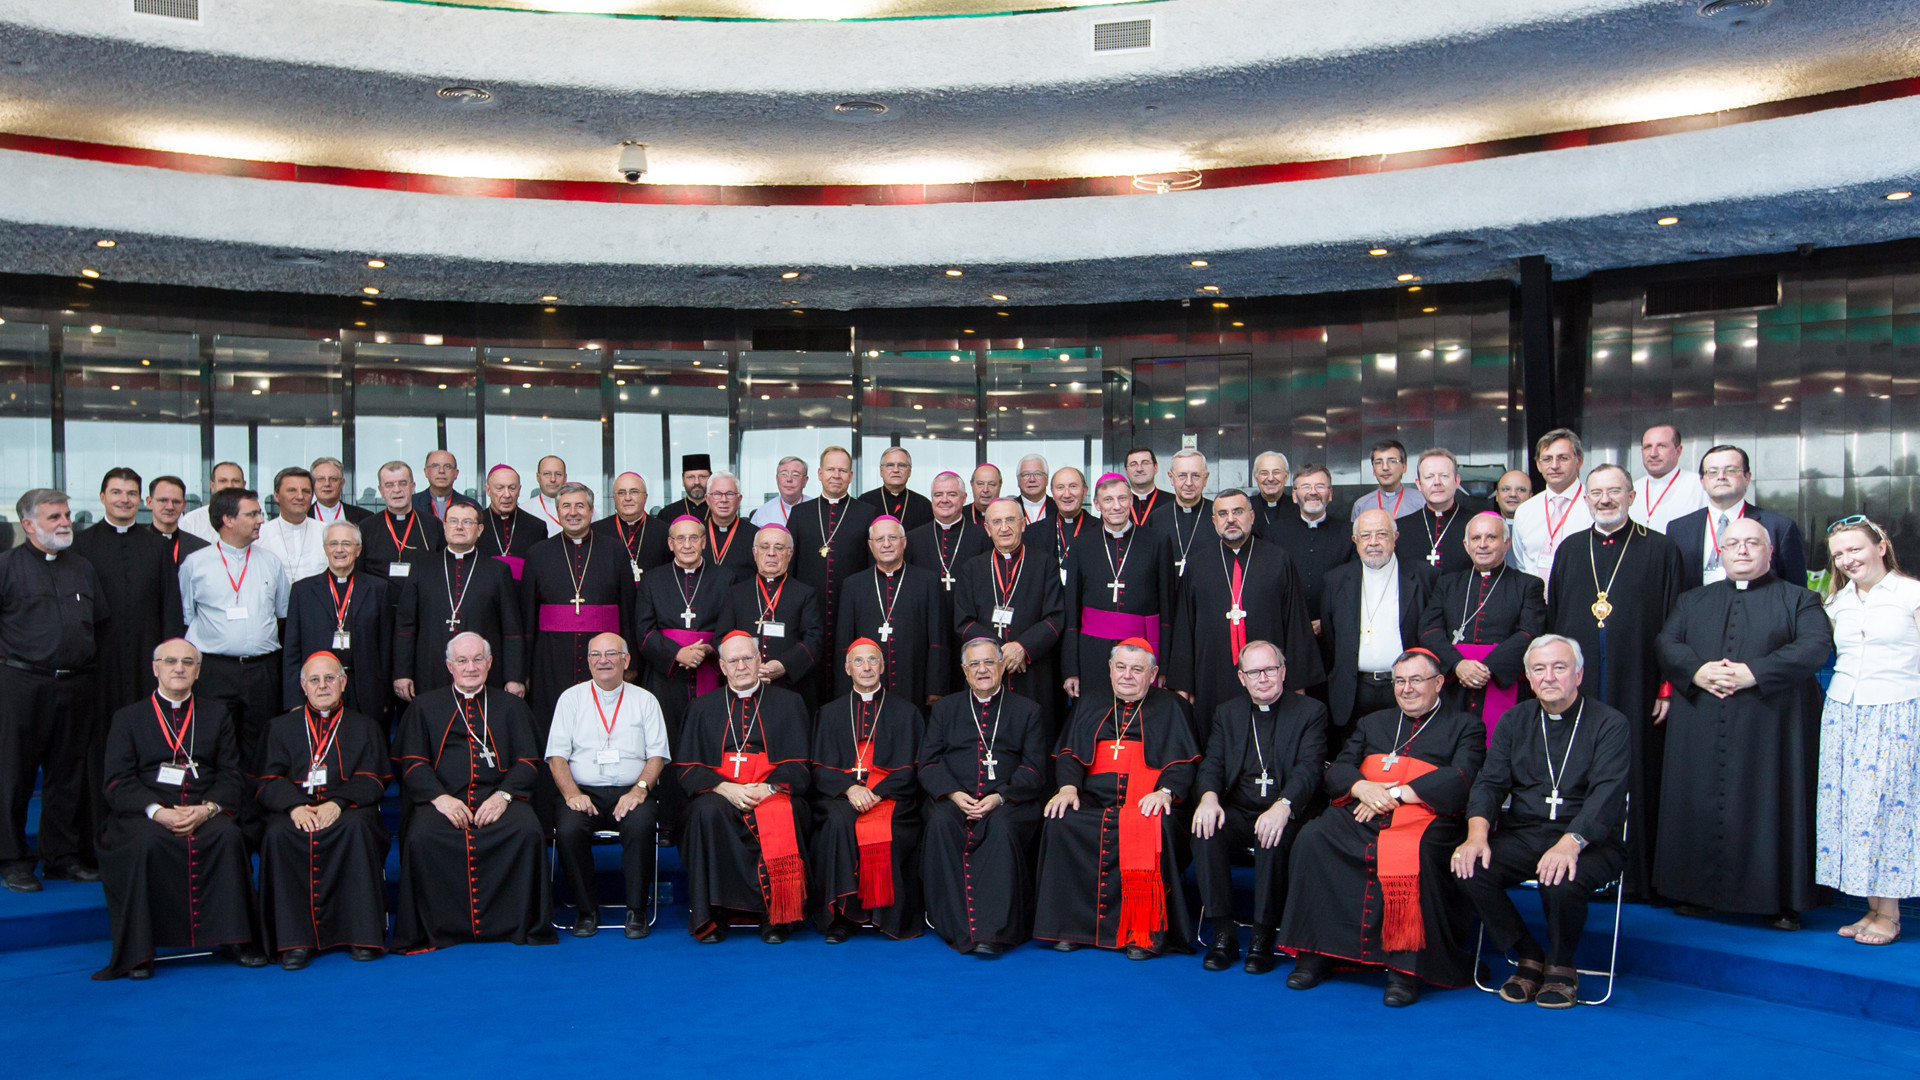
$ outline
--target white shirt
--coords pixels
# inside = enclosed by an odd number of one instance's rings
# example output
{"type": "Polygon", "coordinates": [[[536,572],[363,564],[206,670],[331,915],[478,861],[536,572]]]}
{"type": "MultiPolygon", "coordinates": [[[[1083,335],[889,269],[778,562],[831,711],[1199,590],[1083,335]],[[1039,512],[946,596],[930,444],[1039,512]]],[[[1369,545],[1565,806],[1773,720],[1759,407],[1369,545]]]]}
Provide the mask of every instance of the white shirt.
{"type": "Polygon", "coordinates": [[[298,581],[327,569],[323,540],[324,525],[311,515],[297,525],[291,524],[281,517],[276,517],[263,523],[256,544],[271,552],[278,558],[291,580],[298,581]]]}
{"type": "Polygon", "coordinates": [[[1026,523],[1030,524],[1041,520],[1045,515],[1047,508],[1047,497],[1043,496],[1039,501],[1029,501],[1023,495],[1020,498],[1026,523]]]}
{"type": "Polygon", "coordinates": [[[1631,519],[1664,534],[1672,520],[1708,505],[1708,499],[1698,475],[1677,464],[1666,478],[1643,477],[1635,483],[1637,494],[1630,512],[1631,519]]]}
{"type": "Polygon", "coordinates": [[[345,514],[346,505],[343,499],[330,508],[324,506],[316,501],[311,505],[309,517],[319,522],[323,526],[337,522],[349,520],[345,514]]]}
{"type": "Polygon", "coordinates": [[[1850,581],[1825,602],[1825,611],[1833,625],[1837,661],[1827,696],[1837,702],[1862,705],[1882,705],[1920,698],[1920,627],[1916,627],[1916,611],[1920,611],[1920,581],[1895,573],[1888,573],[1863,596],[1850,581]]]}
{"type": "Polygon", "coordinates": [[[564,530],[557,516],[557,506],[541,492],[536,491],[534,499],[535,505],[533,513],[542,519],[546,525],[548,537],[560,535],[564,530]]]}
{"type": "Polygon", "coordinates": [[[1357,499],[1352,509],[1351,518],[1355,520],[1363,513],[1375,509],[1387,510],[1397,519],[1417,514],[1425,505],[1425,499],[1417,489],[1402,485],[1397,496],[1389,496],[1376,486],[1375,490],[1357,499]]]}
{"type": "Polygon", "coordinates": [[[566,689],[557,700],[544,756],[565,758],[575,782],[583,786],[630,787],[638,781],[649,757],[669,758],[665,720],[656,698],[647,690],[629,683],[608,693],[589,680],[566,689]],[[619,754],[618,762],[600,763],[600,753],[608,748],[619,754]],[[602,715],[614,724],[610,735],[603,723],[602,715]]]}
{"type": "Polygon", "coordinates": [[[1358,670],[1362,672],[1389,672],[1403,650],[1402,646],[1397,556],[1377,570],[1361,564],[1362,584],[1360,620],[1361,636],[1358,658],[1358,670]]]}
{"type": "Polygon", "coordinates": [[[793,508],[806,499],[803,491],[798,502],[786,503],[777,495],[753,512],[750,518],[751,523],[758,527],[773,525],[787,526],[789,516],[793,508]]]}
{"type": "Polygon", "coordinates": [[[203,653],[245,658],[273,652],[280,648],[276,618],[286,618],[291,583],[276,555],[255,545],[241,551],[218,541],[183,558],[178,575],[187,640],[203,653]]]}
{"type": "Polygon", "coordinates": [[[1746,506],[1743,502],[1726,511],[1721,511],[1709,502],[1704,506],[1708,517],[1702,540],[1702,585],[1711,584],[1724,580],[1727,576],[1724,565],[1719,560],[1718,539],[1725,534],[1726,528],[1745,516],[1746,506]],[[1719,522],[1723,514],[1727,519],[1725,527],[1719,522]]]}
{"type": "Polygon", "coordinates": [[[1591,527],[1593,523],[1579,484],[1575,482],[1562,494],[1549,488],[1531,497],[1517,509],[1511,525],[1513,535],[1507,565],[1534,575],[1544,581],[1548,578],[1557,547],[1570,536],[1591,527]]]}
{"type": "Polygon", "coordinates": [[[178,523],[178,528],[211,544],[218,540],[218,534],[211,524],[208,505],[183,513],[178,523]]]}

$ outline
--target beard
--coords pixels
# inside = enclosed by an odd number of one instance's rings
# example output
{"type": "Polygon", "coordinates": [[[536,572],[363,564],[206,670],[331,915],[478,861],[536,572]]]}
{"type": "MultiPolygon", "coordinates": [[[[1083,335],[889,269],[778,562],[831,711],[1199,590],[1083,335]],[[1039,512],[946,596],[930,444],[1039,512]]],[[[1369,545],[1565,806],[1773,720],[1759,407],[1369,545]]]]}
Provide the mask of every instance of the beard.
{"type": "Polygon", "coordinates": [[[38,545],[50,553],[57,553],[68,549],[73,541],[73,535],[70,530],[63,535],[56,532],[46,532],[27,522],[26,529],[38,545]]]}

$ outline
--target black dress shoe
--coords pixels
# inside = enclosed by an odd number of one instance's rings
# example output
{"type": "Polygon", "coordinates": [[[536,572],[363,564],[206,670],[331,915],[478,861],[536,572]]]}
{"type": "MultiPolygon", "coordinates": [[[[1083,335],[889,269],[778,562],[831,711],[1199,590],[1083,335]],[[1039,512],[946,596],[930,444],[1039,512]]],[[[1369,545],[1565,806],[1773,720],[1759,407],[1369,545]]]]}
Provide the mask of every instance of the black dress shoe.
{"type": "Polygon", "coordinates": [[[77,860],[63,861],[60,865],[46,867],[45,877],[49,880],[63,880],[77,882],[100,882],[100,874],[98,870],[77,860]]]}
{"type": "Polygon", "coordinates": [[[649,936],[651,928],[641,913],[629,910],[625,918],[624,931],[625,937],[630,940],[642,939],[649,936]]]}
{"type": "Polygon", "coordinates": [[[991,942],[979,942],[974,945],[970,951],[971,955],[984,959],[998,959],[1004,952],[999,944],[991,942]]]}
{"type": "Polygon", "coordinates": [[[716,921],[708,933],[698,937],[697,941],[702,944],[717,944],[726,941],[728,930],[726,923],[716,921]]]}
{"type": "Polygon", "coordinates": [[[244,945],[232,945],[224,947],[222,951],[226,958],[242,967],[257,968],[267,966],[270,962],[267,956],[255,946],[249,943],[244,945]]]}
{"type": "Polygon", "coordinates": [[[356,945],[350,946],[349,953],[351,960],[358,962],[370,962],[378,960],[384,956],[384,950],[356,945]]]}
{"type": "Polygon", "coordinates": [[[832,945],[843,944],[853,936],[856,930],[855,926],[851,921],[841,918],[834,918],[825,931],[823,936],[826,943],[832,945]]]}
{"type": "Polygon", "coordinates": [[[11,891],[24,893],[41,892],[43,887],[39,878],[34,875],[29,868],[19,870],[10,870],[0,875],[0,882],[11,891]]]}
{"type": "Polygon", "coordinates": [[[1052,942],[1049,947],[1055,951],[1064,952],[1070,952],[1079,950],[1083,946],[1079,943],[1070,941],[1061,940],[1052,942]]]}
{"type": "Polygon", "coordinates": [[[1136,945],[1128,945],[1125,950],[1128,960],[1141,961],[1155,959],[1159,954],[1152,950],[1136,945]]]}
{"type": "Polygon", "coordinates": [[[1276,965],[1277,959],[1274,947],[1275,929],[1267,927],[1255,926],[1252,933],[1243,970],[1249,974],[1262,975],[1271,972],[1276,965]]]}
{"type": "Polygon", "coordinates": [[[1389,972],[1386,988],[1383,997],[1383,1004],[1389,1007],[1401,1008],[1412,1005],[1419,1000],[1420,992],[1419,980],[1415,977],[1396,972],[1389,972]]]}
{"type": "Polygon", "coordinates": [[[587,938],[595,935],[599,928],[599,916],[597,910],[582,909],[578,914],[571,932],[575,938],[587,938]]]}
{"type": "Polygon", "coordinates": [[[295,971],[308,967],[315,955],[315,950],[308,948],[295,948],[284,951],[280,957],[280,966],[287,971],[295,971]]]}
{"type": "Polygon", "coordinates": [[[760,937],[763,943],[774,945],[786,942],[791,934],[788,924],[761,923],[760,928],[760,937]]]}
{"type": "Polygon", "coordinates": [[[1302,952],[1297,956],[1294,970],[1287,977],[1286,984],[1291,990],[1308,990],[1317,986],[1330,974],[1331,962],[1327,957],[1316,953],[1302,952]]]}
{"type": "Polygon", "coordinates": [[[1799,915],[1793,912],[1784,912],[1767,922],[1769,926],[1775,929],[1789,932],[1798,931],[1803,927],[1799,915]]]}
{"type": "Polygon", "coordinates": [[[127,973],[126,977],[132,980],[141,981],[153,978],[154,970],[152,963],[148,962],[137,966],[127,973]]]}
{"type": "Polygon", "coordinates": [[[1225,971],[1240,958],[1237,939],[1230,940],[1222,936],[1216,940],[1203,957],[1203,969],[1207,971],[1225,971]]]}

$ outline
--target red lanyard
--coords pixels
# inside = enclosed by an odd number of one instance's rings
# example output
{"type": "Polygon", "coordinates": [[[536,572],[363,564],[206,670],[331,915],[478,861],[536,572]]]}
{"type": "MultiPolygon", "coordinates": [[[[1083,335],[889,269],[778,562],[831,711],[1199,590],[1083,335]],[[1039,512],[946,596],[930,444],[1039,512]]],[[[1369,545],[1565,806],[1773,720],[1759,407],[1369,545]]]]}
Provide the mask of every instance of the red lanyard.
{"type": "MultiPolygon", "coordinates": [[[[1671,473],[1668,483],[1657,498],[1653,499],[1646,510],[1650,522],[1653,514],[1657,512],[1657,508],[1671,490],[1680,474],[1680,468],[1677,464],[1671,473]]],[[[1649,482],[1649,493],[1651,490],[1651,476],[1649,482]]]]}
{"type": "Polygon", "coordinates": [[[1156,486],[1154,493],[1146,502],[1145,510],[1134,510],[1132,519],[1134,524],[1143,527],[1157,502],[1160,491],[1156,486]]]}
{"type": "Polygon", "coordinates": [[[353,592],[357,584],[357,580],[349,577],[347,594],[343,600],[338,590],[335,576],[329,572],[327,576],[329,588],[333,598],[336,611],[337,627],[344,630],[353,592]]]}
{"type": "Polygon", "coordinates": [[[232,575],[231,571],[220,545],[216,544],[216,549],[223,564],[223,569],[235,593],[237,601],[240,595],[241,588],[250,565],[251,547],[247,549],[242,571],[237,581],[232,575]]]}
{"type": "MultiPolygon", "coordinates": [[[[1718,551],[1719,547],[1717,533],[1717,528],[1715,524],[1715,514],[1709,505],[1707,519],[1713,550],[1718,551]]],[[[1743,519],[1745,506],[1743,501],[1732,515],[1734,521],[1743,519]]]]}
{"type": "MultiPolygon", "coordinates": [[[[1061,517],[1057,514],[1055,518],[1056,526],[1056,535],[1059,542],[1059,552],[1063,560],[1069,548],[1069,542],[1064,530],[1061,525],[1061,517]]],[[[1088,514],[1084,510],[1076,516],[1073,538],[1077,538],[1088,514]]]]}
{"type": "Polygon", "coordinates": [[[600,703],[597,684],[591,692],[595,706],[604,730],[610,740],[615,725],[624,699],[624,683],[616,700],[613,718],[609,719],[600,703]]]}
{"type": "Polygon", "coordinates": [[[186,714],[177,733],[170,729],[160,704],[160,696],[156,693],[151,699],[156,718],[171,752],[171,760],[178,762],[193,720],[194,705],[190,698],[187,704],[186,714]]]}
{"type": "Polygon", "coordinates": [[[764,605],[764,619],[768,621],[773,620],[787,579],[783,574],[779,587],[769,596],[765,583],[766,579],[756,576],[756,584],[764,605]]]}
{"type": "Polygon", "coordinates": [[[548,510],[544,493],[540,493],[536,497],[541,506],[543,514],[549,518],[554,524],[558,525],[562,524],[559,520],[552,512],[548,510]]]}
{"type": "MultiPolygon", "coordinates": [[[[1229,631],[1230,645],[1233,655],[1237,657],[1246,645],[1246,615],[1242,601],[1244,586],[1244,567],[1238,557],[1232,557],[1229,583],[1231,606],[1229,613],[1229,631]],[[1232,617],[1237,612],[1240,618],[1232,617]]],[[[1250,566],[1251,550],[1247,554],[1247,565],[1250,566]]]]}
{"type": "Polygon", "coordinates": [[[1013,560],[1013,566],[1010,576],[1003,579],[1001,572],[1001,565],[1006,559],[997,557],[992,560],[997,601],[1002,605],[1009,605],[1011,601],[1011,593],[1018,583],[1020,572],[1024,562],[1025,550],[1023,544],[1017,559],[1013,560]]]}
{"type": "MultiPolygon", "coordinates": [[[[1397,493],[1395,503],[1391,512],[1397,520],[1398,517],[1398,510],[1402,502],[1406,490],[1403,486],[1397,493]]],[[[1377,509],[1386,509],[1384,502],[1384,493],[1377,490],[1376,495],[1377,509]]]]}
{"type": "Polygon", "coordinates": [[[714,554],[714,562],[718,564],[723,563],[726,555],[735,539],[741,531],[737,520],[729,529],[725,545],[720,544],[715,538],[713,520],[709,517],[706,523],[709,541],[709,548],[714,554]]]}
{"type": "Polygon", "coordinates": [[[614,523],[617,534],[630,554],[630,558],[637,559],[639,543],[643,541],[646,527],[646,516],[643,512],[638,521],[639,528],[630,539],[622,520],[615,514],[614,523]]]}
{"type": "Polygon", "coordinates": [[[408,514],[407,528],[404,534],[396,535],[392,527],[392,516],[390,512],[383,515],[385,526],[396,547],[396,561],[404,561],[404,554],[407,548],[407,544],[417,520],[414,514],[408,514]]]}
{"type": "Polygon", "coordinates": [[[310,749],[310,769],[323,764],[336,738],[341,719],[344,713],[344,706],[338,707],[324,729],[316,724],[313,711],[310,706],[304,706],[304,710],[310,749]]]}
{"type": "Polygon", "coordinates": [[[1578,498],[1569,497],[1569,502],[1557,526],[1552,520],[1550,508],[1543,506],[1547,527],[1549,550],[1554,545],[1558,531],[1564,527],[1578,498]]]}

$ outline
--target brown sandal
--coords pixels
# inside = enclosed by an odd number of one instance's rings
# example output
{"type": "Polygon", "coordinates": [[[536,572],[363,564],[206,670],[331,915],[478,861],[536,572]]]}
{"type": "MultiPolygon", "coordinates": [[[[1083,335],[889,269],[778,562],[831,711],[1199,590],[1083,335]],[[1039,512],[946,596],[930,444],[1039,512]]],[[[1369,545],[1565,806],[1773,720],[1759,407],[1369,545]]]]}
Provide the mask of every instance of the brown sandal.
{"type": "Polygon", "coordinates": [[[1533,1002],[1540,1007],[1554,1009],[1568,1009],[1578,1004],[1577,994],[1579,978],[1577,968],[1561,966],[1547,966],[1545,970],[1546,981],[1533,1002]]]}
{"type": "Polygon", "coordinates": [[[1517,963],[1518,970],[1504,982],[1499,991],[1501,999],[1510,1003],[1523,1004],[1534,1001],[1541,988],[1541,978],[1544,974],[1544,966],[1540,961],[1522,960],[1517,963]]]}

